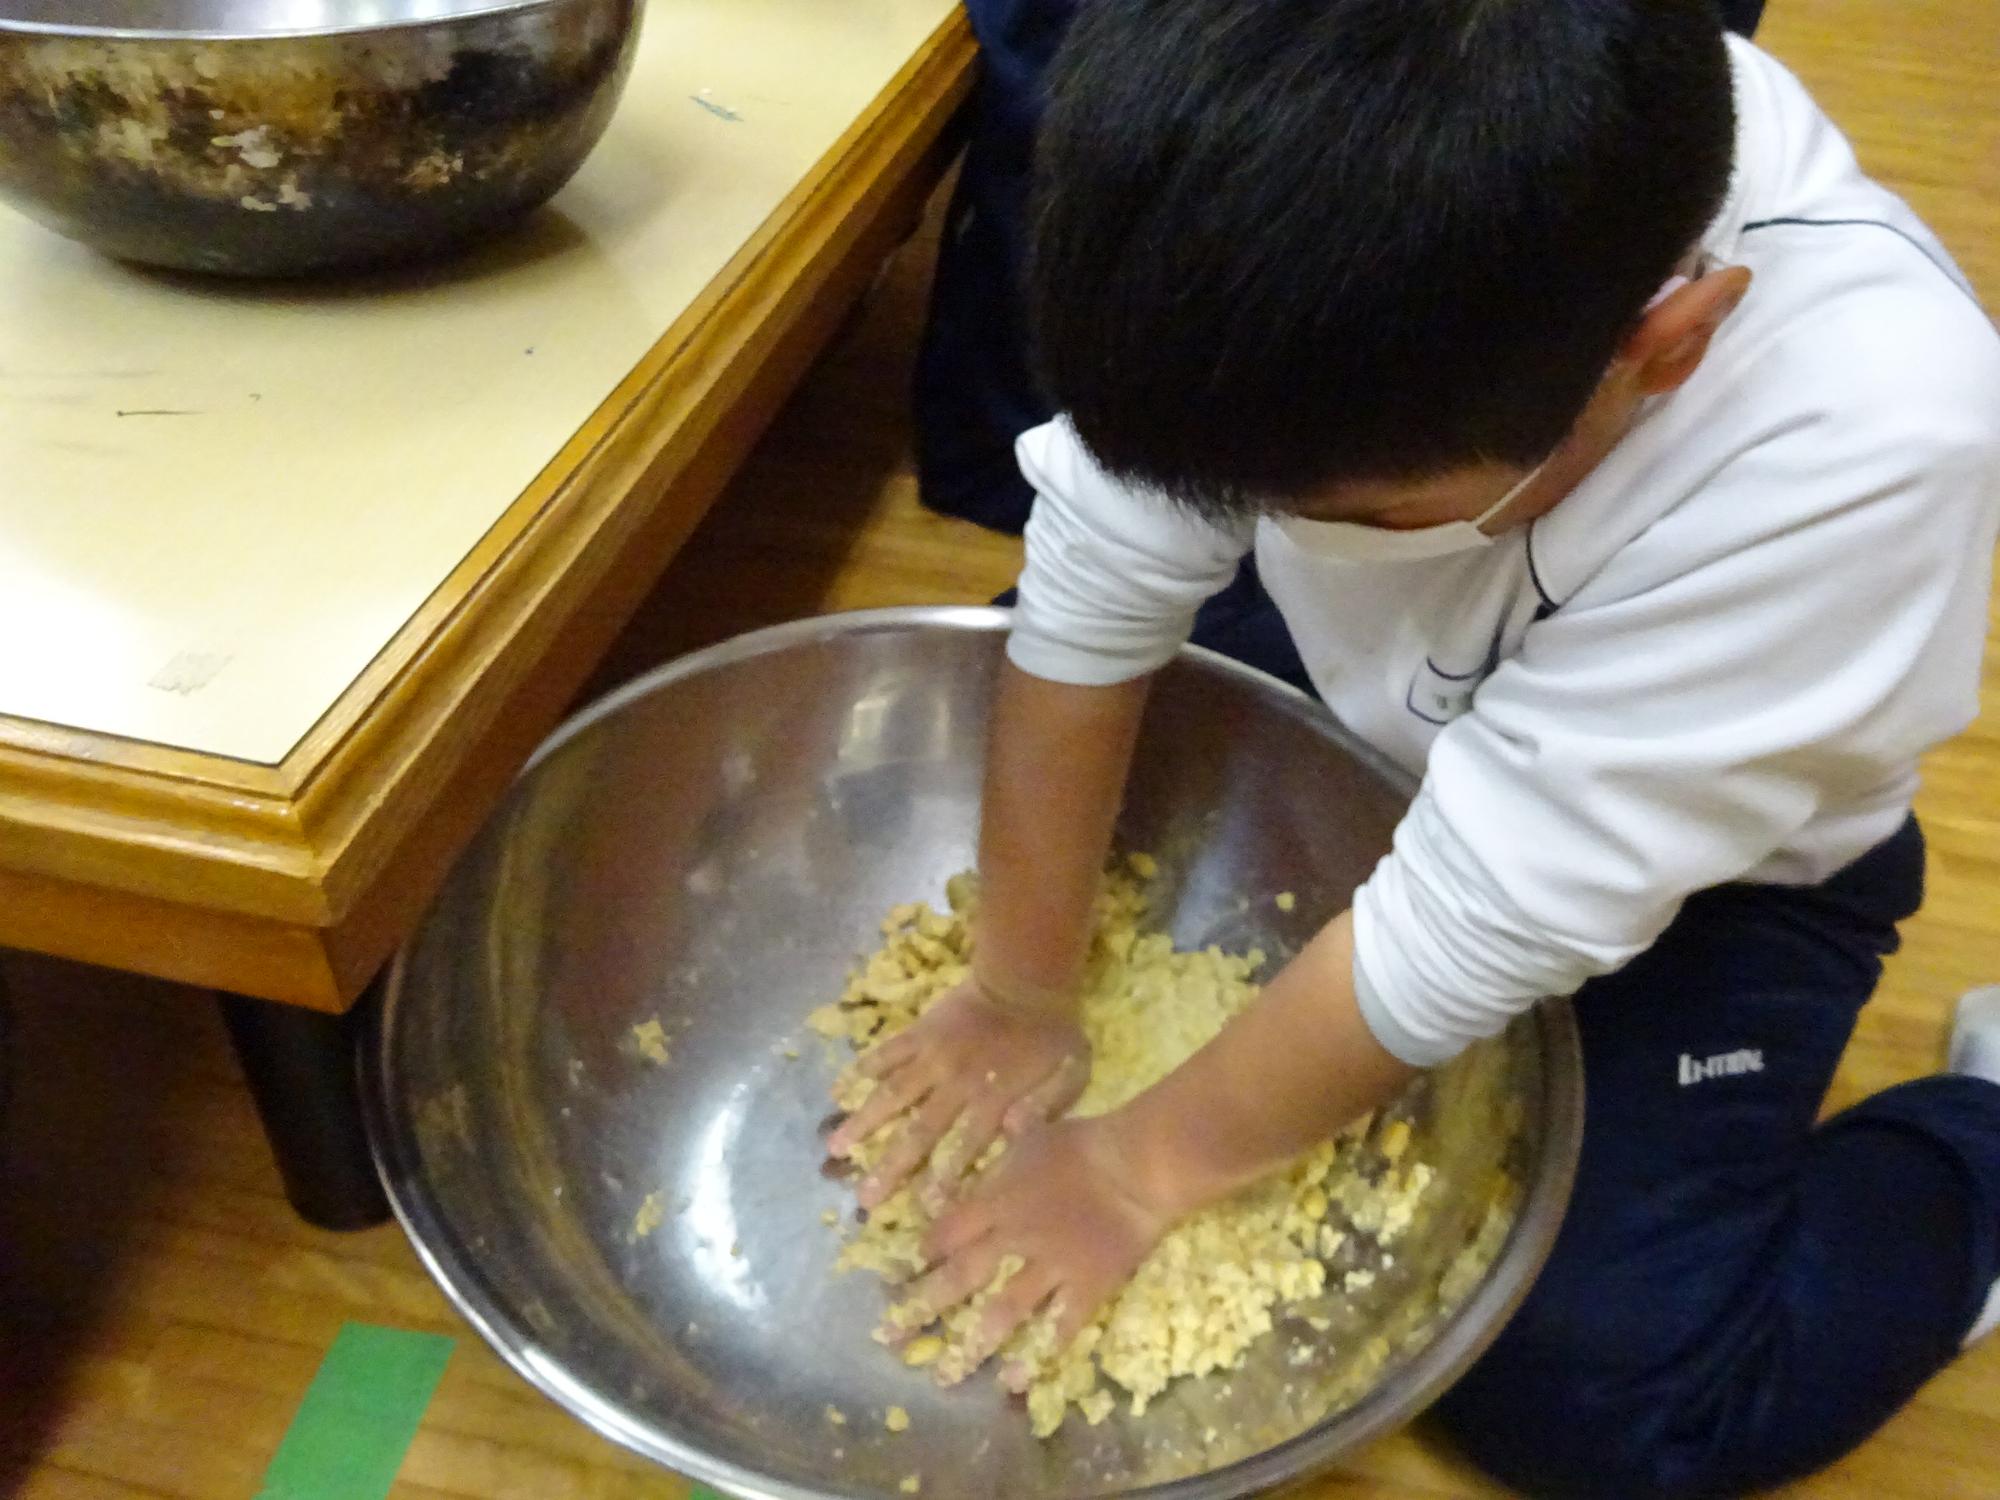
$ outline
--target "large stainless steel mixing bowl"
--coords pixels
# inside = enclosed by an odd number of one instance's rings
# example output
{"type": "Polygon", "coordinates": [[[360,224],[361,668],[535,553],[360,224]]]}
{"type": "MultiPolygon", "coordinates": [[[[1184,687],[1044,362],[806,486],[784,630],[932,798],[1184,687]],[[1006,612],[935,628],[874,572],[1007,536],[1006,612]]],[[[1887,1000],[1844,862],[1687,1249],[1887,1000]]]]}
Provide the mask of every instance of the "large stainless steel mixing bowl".
{"type": "MultiPolygon", "coordinates": [[[[365,1075],[379,1158],[397,1210],[429,1266],[466,1315],[520,1372],[603,1433],[707,1483],[758,1500],[891,1497],[916,1473],[925,1497],[1234,1496],[1297,1477],[1417,1414],[1494,1334],[1541,1264],[1563,1210],[1580,1133],[1580,1065],[1568,1009],[1555,1004],[1417,1087],[1415,1150],[1441,1175],[1371,1288],[1325,1304],[1326,1330],[1296,1321],[1236,1373],[1180,1386],[1142,1418],[1072,1425],[1044,1446],[988,1380],[943,1393],[869,1341],[884,1295],[871,1277],[830,1275],[837,1239],[821,1218],[852,1200],[815,1170],[835,1059],[800,1024],[840,983],[890,905],[928,895],[973,861],[983,728],[1007,616],[991,610],[911,610],[844,616],[766,631],[678,662],[601,703],[554,738],[454,875],[432,918],[401,959],[365,1075]],[[664,1068],[636,1056],[630,1029],[658,1015],[672,1043],[664,1068]],[[1496,1203],[1504,1239],[1495,1259],[1465,1246],[1496,1203]],[[880,1415],[893,1402],[913,1416],[908,1433],[887,1434],[880,1415]],[[649,1194],[666,1215],[651,1235],[634,1234],[649,1194]]],[[[1119,835],[1162,860],[1159,914],[1182,942],[1292,951],[1347,898],[1386,847],[1407,787],[1301,695],[1217,657],[1190,651],[1163,674],[1119,835]]]]}
{"type": "Polygon", "coordinates": [[[295,276],[403,261],[447,251],[480,237],[548,200],[579,167],[611,119],[635,49],[642,0],[0,0],[0,198],[59,232],[118,257],[169,268],[255,276],[295,276]]]}

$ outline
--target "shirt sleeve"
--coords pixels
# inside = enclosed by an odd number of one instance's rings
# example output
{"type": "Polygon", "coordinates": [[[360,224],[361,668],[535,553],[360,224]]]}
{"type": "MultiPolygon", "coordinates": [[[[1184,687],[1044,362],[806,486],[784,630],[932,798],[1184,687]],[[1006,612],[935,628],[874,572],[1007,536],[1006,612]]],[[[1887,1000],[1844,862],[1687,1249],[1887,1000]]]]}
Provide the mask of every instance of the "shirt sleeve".
{"type": "Polygon", "coordinates": [[[1740,456],[1624,550],[1552,616],[1531,627],[1520,653],[1480,686],[1471,710],[1438,735],[1419,796],[1355,904],[1357,989],[1366,1019],[1387,1048],[1417,1066],[1440,1063],[1534,1004],[1624,965],[1663,933],[1689,894],[1751,873],[1819,814],[1907,795],[1916,756],[1964,727],[1976,714],[2000,476],[2000,415],[1898,452],[1820,423],[1740,456]]]}
{"type": "Polygon", "coordinates": [[[1008,655],[1015,665],[1038,678],[1077,685],[1102,686],[1139,678],[1163,666],[1187,641],[1200,605],[1227,586],[1253,542],[1254,522],[1219,527],[1204,521],[1164,498],[1120,483],[1098,467],[1068,424],[1060,419],[1022,435],[1016,447],[1021,469],[1037,493],[1025,535],[1026,557],[1008,655]]]}

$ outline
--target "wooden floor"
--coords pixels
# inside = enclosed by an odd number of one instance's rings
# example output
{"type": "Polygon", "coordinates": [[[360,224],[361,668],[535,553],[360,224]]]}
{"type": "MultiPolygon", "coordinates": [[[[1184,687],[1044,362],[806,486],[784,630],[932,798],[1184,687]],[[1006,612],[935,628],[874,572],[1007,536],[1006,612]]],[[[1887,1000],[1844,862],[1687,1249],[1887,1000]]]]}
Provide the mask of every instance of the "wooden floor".
{"type": "MultiPolygon", "coordinates": [[[[306,1230],[288,1214],[216,1019],[199,998],[147,983],[20,957],[6,962],[17,1010],[17,1096],[0,1177],[0,1495],[39,1500],[110,1500],[141,1495],[233,1500],[249,1498],[321,1357],[344,1319],[451,1332],[461,1341],[394,1494],[508,1500],[678,1499],[684,1487],[600,1441],[519,1383],[458,1323],[394,1228],[343,1238],[306,1230]]],[[[619,649],[610,677],[741,628],[832,608],[984,598],[1010,580],[1012,544],[924,516],[914,505],[903,394],[926,273],[921,245],[901,257],[868,314],[812,378],[619,649]]],[[[1799,70],[1856,138],[1865,160],[1916,202],[2000,308],[2000,6],[1993,0],[1774,0],[1764,41],[1799,70]]],[[[1865,1021],[1837,1084],[1837,1103],[1938,1066],[1948,1001],[1969,983],[2000,978],[2000,629],[1987,656],[1986,714],[1977,729],[1933,759],[1923,803],[1935,851],[1931,900],[1865,1021]]],[[[1989,1500],[2000,1495],[2000,1339],[1941,1376],[1904,1415],[1841,1467],[1789,1493],[1804,1500],[1989,1500]]],[[[1376,1445],[1315,1494],[1381,1500],[1498,1495],[1422,1431],[1376,1445]]]]}

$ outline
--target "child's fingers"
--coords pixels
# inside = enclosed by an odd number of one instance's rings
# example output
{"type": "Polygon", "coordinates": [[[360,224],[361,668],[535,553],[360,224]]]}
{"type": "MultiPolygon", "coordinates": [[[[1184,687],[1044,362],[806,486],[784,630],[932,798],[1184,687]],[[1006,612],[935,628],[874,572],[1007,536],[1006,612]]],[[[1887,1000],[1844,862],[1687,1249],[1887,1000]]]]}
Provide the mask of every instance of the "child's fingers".
{"type": "Polygon", "coordinates": [[[1074,1102],[1088,1080],[1088,1063],[1070,1056],[1048,1078],[1024,1095],[1007,1110],[1002,1124],[1008,1136],[1018,1136],[1050,1120],[1067,1109],[1074,1102]]]}
{"type": "Polygon", "coordinates": [[[1050,1304],[1050,1312],[1056,1331],[1057,1348],[1066,1349],[1084,1330],[1102,1299],[1075,1295],[1067,1285],[1056,1293],[1050,1304]]]}
{"type": "Polygon", "coordinates": [[[892,1315],[889,1324],[895,1330],[911,1331],[937,1320],[990,1284],[998,1272],[1002,1253],[990,1236],[966,1247],[917,1281],[892,1315]]]}
{"type": "Polygon", "coordinates": [[[1038,1262],[1031,1262],[1008,1281],[1006,1285],[986,1306],[965,1345],[966,1362],[970,1368],[977,1368],[999,1350],[1020,1326],[1033,1317],[1055,1290],[1054,1275],[1038,1262]]]}
{"type": "Polygon", "coordinates": [[[843,1159],[882,1127],[920,1102],[932,1091],[932,1081],[914,1070],[906,1069],[879,1082],[863,1103],[827,1138],[828,1155],[843,1159]]]}
{"type": "Polygon", "coordinates": [[[955,1205],[937,1220],[925,1236],[922,1248],[928,1263],[933,1266],[941,1265],[988,1235],[993,1225],[993,1216],[990,1204],[976,1198],[955,1205]]]}
{"type": "Polygon", "coordinates": [[[949,1090],[934,1091],[915,1109],[857,1189],[857,1199],[863,1208],[873,1209],[919,1170],[958,1115],[958,1100],[949,1090]]]}
{"type": "Polygon", "coordinates": [[[919,1038],[913,1031],[906,1031],[867,1050],[854,1062],[854,1070],[862,1077],[881,1079],[913,1059],[917,1054],[921,1045],[919,1038]]]}
{"type": "Polygon", "coordinates": [[[951,1128],[933,1158],[923,1192],[923,1206],[934,1217],[944,1212],[954,1191],[1000,1132],[1001,1107],[989,1101],[969,1106],[951,1128]]]}

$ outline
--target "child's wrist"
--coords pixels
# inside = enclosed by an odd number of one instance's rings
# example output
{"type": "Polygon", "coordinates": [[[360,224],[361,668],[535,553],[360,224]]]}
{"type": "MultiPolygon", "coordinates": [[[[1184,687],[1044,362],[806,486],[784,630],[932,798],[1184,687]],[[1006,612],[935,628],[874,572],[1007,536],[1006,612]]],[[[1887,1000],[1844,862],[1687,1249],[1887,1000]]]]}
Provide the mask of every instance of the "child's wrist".
{"type": "Polygon", "coordinates": [[[1183,1159],[1177,1132],[1150,1118],[1146,1094],[1096,1119],[1116,1160],[1123,1190],[1164,1224],[1173,1224],[1226,1195],[1228,1188],[1202,1182],[1200,1173],[1189,1169],[1194,1165],[1183,1159]]]}
{"type": "Polygon", "coordinates": [[[1079,984],[1075,981],[1060,983],[1024,978],[999,967],[974,961],[971,978],[981,997],[1000,1009],[1057,1019],[1075,1020],[1079,1007],[1079,984]]]}

